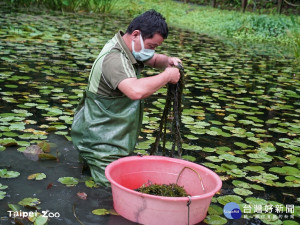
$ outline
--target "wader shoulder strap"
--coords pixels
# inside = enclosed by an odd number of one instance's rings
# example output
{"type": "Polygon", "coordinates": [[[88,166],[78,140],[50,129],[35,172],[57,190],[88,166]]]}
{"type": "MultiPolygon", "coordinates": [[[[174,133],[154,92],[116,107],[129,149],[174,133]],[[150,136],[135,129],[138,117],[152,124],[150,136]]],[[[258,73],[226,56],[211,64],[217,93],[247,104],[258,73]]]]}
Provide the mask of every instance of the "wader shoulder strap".
{"type": "MultiPolygon", "coordinates": [[[[99,53],[99,55],[93,64],[90,74],[88,82],[88,86],[87,86],[86,90],[89,90],[91,78],[92,78],[95,67],[97,63],[101,58],[109,53],[114,52],[120,52],[122,51],[115,49],[111,49],[113,50],[110,50],[100,55],[99,53]]],[[[100,81],[101,79],[102,73],[101,72],[99,79],[100,81]]]]}

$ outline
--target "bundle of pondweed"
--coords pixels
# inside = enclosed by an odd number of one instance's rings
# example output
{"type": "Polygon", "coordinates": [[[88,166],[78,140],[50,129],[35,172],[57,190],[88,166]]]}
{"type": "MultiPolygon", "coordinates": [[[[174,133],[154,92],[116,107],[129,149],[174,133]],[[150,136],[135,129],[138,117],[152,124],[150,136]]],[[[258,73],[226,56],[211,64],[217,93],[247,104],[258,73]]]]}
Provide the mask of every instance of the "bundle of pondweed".
{"type": "Polygon", "coordinates": [[[166,103],[160,123],[159,130],[154,144],[150,153],[152,155],[156,154],[158,150],[159,144],[161,139],[163,140],[162,153],[164,155],[166,155],[166,133],[169,120],[170,124],[169,130],[170,129],[173,142],[172,148],[169,155],[170,157],[174,157],[174,153],[176,149],[180,158],[182,154],[182,140],[180,132],[181,123],[182,103],[182,96],[184,85],[184,69],[181,64],[178,64],[178,68],[180,72],[180,80],[175,84],[168,84],[167,95],[166,103]]]}
{"type": "Polygon", "coordinates": [[[170,184],[149,184],[147,185],[143,184],[140,188],[136,189],[136,191],[152,195],[168,197],[187,197],[188,195],[183,187],[178,185],[174,183],[170,184]]]}

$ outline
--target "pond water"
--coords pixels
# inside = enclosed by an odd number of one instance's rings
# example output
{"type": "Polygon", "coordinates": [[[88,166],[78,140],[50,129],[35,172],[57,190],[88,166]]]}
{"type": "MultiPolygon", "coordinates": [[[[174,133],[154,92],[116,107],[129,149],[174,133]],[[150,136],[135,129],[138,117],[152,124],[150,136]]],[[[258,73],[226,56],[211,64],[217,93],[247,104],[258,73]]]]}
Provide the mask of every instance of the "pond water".
{"type": "MultiPolygon", "coordinates": [[[[255,54],[251,51],[240,50],[226,46],[219,41],[206,36],[171,28],[170,36],[157,51],[182,58],[186,74],[184,96],[184,107],[182,120],[183,158],[203,165],[213,170],[220,175],[223,181],[223,188],[213,199],[208,216],[203,224],[283,224],[299,224],[299,195],[300,177],[299,173],[300,131],[300,77],[299,73],[300,65],[292,58],[255,54]],[[236,220],[227,219],[222,212],[224,205],[229,202],[239,203],[244,217],[236,220]]],[[[54,14],[39,12],[16,12],[1,4],[0,32],[0,176],[9,176],[13,171],[21,173],[15,178],[0,178],[0,224],[32,224],[27,221],[19,219],[15,221],[9,216],[10,206],[17,206],[19,202],[25,198],[38,198],[39,203],[30,210],[47,211],[59,216],[50,218],[47,224],[80,224],[79,219],[84,224],[135,224],[119,216],[113,215],[98,216],[91,213],[95,209],[105,209],[109,210],[113,208],[110,188],[88,187],[89,175],[82,172],[82,166],[78,160],[78,154],[70,142],[69,132],[74,110],[86,86],[89,71],[102,46],[119,30],[125,30],[129,21],[119,17],[106,17],[97,15],[60,13],[54,14]],[[58,156],[58,160],[45,159],[34,161],[28,158],[23,153],[27,147],[46,140],[51,146],[50,155],[58,156]],[[63,177],[73,177],[78,179],[78,185],[68,187],[57,180],[63,177]],[[28,176],[35,173],[44,173],[47,178],[40,180],[28,180],[28,176]],[[87,199],[83,200],[76,195],[79,191],[87,194],[87,199]]],[[[165,102],[166,89],[162,89],[146,100],[143,126],[136,152],[146,153],[151,148],[165,102]]],[[[149,68],[143,71],[145,76],[158,72],[149,68]]],[[[171,148],[171,142],[167,142],[167,148],[171,148]]]]}

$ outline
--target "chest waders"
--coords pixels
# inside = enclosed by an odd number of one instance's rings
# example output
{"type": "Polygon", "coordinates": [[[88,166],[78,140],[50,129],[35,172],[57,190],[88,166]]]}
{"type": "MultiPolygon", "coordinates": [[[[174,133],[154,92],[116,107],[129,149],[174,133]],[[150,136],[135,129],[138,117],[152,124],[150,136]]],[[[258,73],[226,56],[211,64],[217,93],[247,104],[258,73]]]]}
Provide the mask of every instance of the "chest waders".
{"type": "MultiPolygon", "coordinates": [[[[84,95],[76,110],[72,126],[71,135],[74,146],[78,149],[80,156],[86,161],[90,168],[92,176],[95,182],[106,186],[110,185],[105,176],[105,169],[107,165],[118,158],[130,155],[133,151],[141,129],[143,114],[143,101],[139,100],[132,100],[125,96],[111,97],[101,96],[90,91],[86,88],[84,95]]],[[[92,68],[91,75],[93,75],[94,67],[98,60],[107,53],[100,55],[92,68]]]]}

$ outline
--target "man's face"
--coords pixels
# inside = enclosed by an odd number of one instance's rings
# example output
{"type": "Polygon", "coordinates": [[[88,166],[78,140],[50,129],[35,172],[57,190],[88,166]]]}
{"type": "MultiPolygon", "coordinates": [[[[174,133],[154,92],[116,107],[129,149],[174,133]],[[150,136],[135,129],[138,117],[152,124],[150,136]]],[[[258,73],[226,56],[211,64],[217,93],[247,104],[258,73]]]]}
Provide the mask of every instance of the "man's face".
{"type": "Polygon", "coordinates": [[[156,33],[152,38],[148,38],[144,40],[144,45],[145,49],[150,49],[155,50],[155,48],[161,45],[164,40],[162,36],[160,34],[156,33]]]}
{"type": "Polygon", "coordinates": [[[144,40],[140,40],[140,35],[138,35],[136,36],[134,42],[135,40],[135,48],[134,50],[138,52],[141,50],[141,41],[145,42],[144,43],[144,48],[146,49],[150,49],[155,50],[155,48],[161,45],[164,40],[162,36],[160,34],[156,33],[152,38],[147,38],[144,40]]]}

